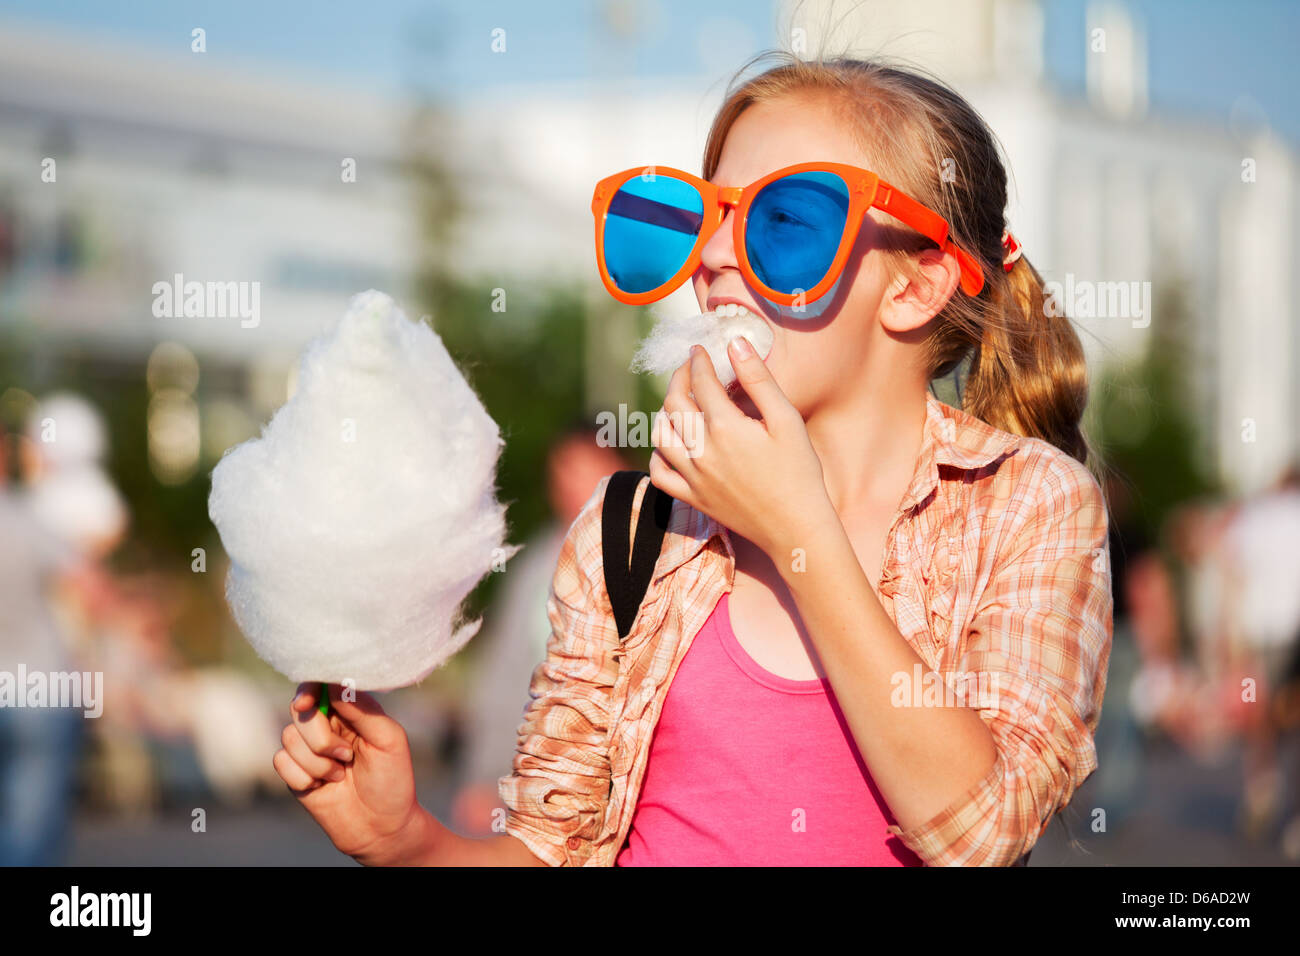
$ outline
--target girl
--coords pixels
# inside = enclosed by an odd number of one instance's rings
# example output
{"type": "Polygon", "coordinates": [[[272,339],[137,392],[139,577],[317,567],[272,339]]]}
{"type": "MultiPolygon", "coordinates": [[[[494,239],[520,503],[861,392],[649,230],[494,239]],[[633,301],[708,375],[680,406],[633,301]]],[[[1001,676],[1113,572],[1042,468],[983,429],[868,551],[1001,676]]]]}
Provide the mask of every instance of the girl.
{"type": "Polygon", "coordinates": [[[808,63],[789,58],[730,92],[707,139],[702,179],[660,166],[604,179],[593,200],[603,281],[622,302],[652,302],[688,279],[706,313],[749,312],[771,328],[773,344],[762,357],[740,337],[727,350],[738,383],[725,389],[700,348],[674,372],[655,432],[656,450],[634,506],[633,525],[649,483],[675,498],[661,552],[635,625],[620,641],[601,573],[602,482],[567,534],[552,583],[548,656],[533,674],[512,773],[500,781],[503,834],[476,841],[454,835],[417,804],[404,731],[366,694],[321,716],[309,685],[296,696],[275,767],[340,850],[365,863],[1015,865],[1097,764],[1092,736],[1100,712],[1112,631],[1105,509],[1079,426],[1087,391],[1081,346],[1068,321],[1046,306],[1042,282],[1005,228],[1006,175],[990,130],[961,96],[919,73],[850,58],[808,63]],[[960,411],[927,392],[934,379],[965,369],[960,411]]]}

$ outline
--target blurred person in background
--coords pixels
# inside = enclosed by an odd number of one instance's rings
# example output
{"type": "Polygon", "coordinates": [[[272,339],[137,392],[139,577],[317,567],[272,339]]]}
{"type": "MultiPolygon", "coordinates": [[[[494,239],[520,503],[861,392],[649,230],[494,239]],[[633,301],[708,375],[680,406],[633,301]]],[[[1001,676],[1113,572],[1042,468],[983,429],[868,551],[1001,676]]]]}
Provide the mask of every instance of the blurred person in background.
{"type": "Polygon", "coordinates": [[[1300,470],[1292,467],[1270,490],[1241,505],[1223,536],[1225,648],[1230,665],[1237,722],[1246,743],[1243,802],[1241,824],[1248,837],[1259,838],[1275,823],[1282,811],[1282,777],[1278,759],[1279,739],[1283,730],[1278,704],[1300,633],[1300,556],[1296,551],[1300,536],[1300,470]],[[1247,695],[1242,684],[1247,679],[1253,679],[1256,695],[1247,695]]]}
{"type": "MultiPolygon", "coordinates": [[[[82,714],[76,710],[20,708],[0,705],[0,866],[48,865],[59,862],[61,856],[82,714]]],[[[58,576],[71,570],[74,554],[36,519],[27,496],[8,486],[8,438],[0,431],[0,671],[16,675],[20,665],[30,671],[66,671],[70,658],[48,604],[48,594],[58,576]]]]}
{"type": "Polygon", "coordinates": [[[1209,687],[1221,688],[1225,682],[1236,683],[1228,671],[1229,657],[1226,636],[1229,590],[1227,558],[1224,552],[1225,536],[1235,514],[1235,506],[1209,500],[1192,502],[1176,511],[1169,522],[1170,546],[1179,565],[1181,574],[1180,601],[1182,620],[1181,630],[1187,647],[1209,687]]]}
{"type": "Polygon", "coordinates": [[[1230,741],[1235,718],[1234,681],[1225,650],[1225,589],[1221,539],[1232,511],[1227,506],[1207,500],[1186,502],[1171,513],[1163,526],[1168,558],[1154,550],[1144,562],[1135,562],[1130,585],[1143,615],[1138,641],[1143,648],[1144,670],[1134,690],[1144,696],[1133,704],[1146,721],[1202,760],[1213,760],[1230,741]]]}
{"type": "MultiPolygon", "coordinates": [[[[74,667],[103,673],[103,715],[81,730],[91,733],[87,779],[90,802],[120,814],[145,815],[159,807],[169,795],[205,784],[224,803],[245,804],[259,787],[276,788],[279,782],[264,753],[279,738],[275,705],[248,676],[228,667],[192,668],[175,648],[173,630],[179,610],[177,595],[165,574],[149,573],[122,576],[111,571],[106,560],[125,536],[128,511],[102,464],[108,446],[106,427],[97,409],[80,397],[62,393],[45,398],[29,417],[19,456],[27,506],[35,529],[60,545],[68,559],[53,588],[52,621],[74,667]],[[209,718],[214,711],[230,715],[218,731],[209,718]]],[[[59,757],[61,773],[75,769],[75,756],[59,757]]],[[[21,543],[23,534],[6,536],[21,543]]]]}
{"type": "Polygon", "coordinates": [[[1149,739],[1164,736],[1183,745],[1192,743],[1187,704],[1199,682],[1193,669],[1183,660],[1179,647],[1178,610],[1172,576],[1159,552],[1151,548],[1128,563],[1124,586],[1131,630],[1139,662],[1138,670],[1130,685],[1128,705],[1138,725],[1146,731],[1149,739]]]}
{"type": "Polygon", "coordinates": [[[121,593],[106,560],[124,539],[129,521],[126,505],[102,464],[108,452],[107,428],[100,412],[87,399],[65,392],[44,397],[31,409],[20,445],[20,472],[35,518],[73,554],[71,569],[58,580],[51,606],[77,668],[105,674],[103,714],[81,732],[90,734],[93,745],[89,750],[92,791],[127,794],[127,803],[138,803],[151,784],[151,767],[137,736],[120,732],[122,709],[111,701],[124,684],[114,672],[116,648],[114,629],[119,618],[121,593]]]}
{"type": "Polygon", "coordinates": [[[99,412],[86,399],[67,393],[58,393],[41,400],[29,414],[25,438],[20,443],[20,470],[33,510],[41,522],[62,540],[92,560],[86,570],[92,569],[119,544],[126,530],[127,512],[122,498],[101,465],[107,450],[106,428],[99,412]]]}
{"type": "Polygon", "coordinates": [[[525,699],[533,671],[546,658],[546,646],[551,630],[546,609],[555,567],[567,531],[602,477],[631,466],[615,448],[600,444],[598,429],[585,421],[568,428],[552,445],[546,465],[547,495],[554,518],[534,534],[518,558],[511,563],[494,611],[488,618],[490,631],[483,643],[477,675],[472,693],[460,788],[453,807],[453,823],[468,836],[483,836],[492,833],[493,813],[499,810],[504,821],[504,809],[498,795],[498,779],[511,773],[518,726],[522,720],[521,690],[525,699]]]}
{"type": "MultiPolygon", "coordinates": [[[[5,609],[0,630],[0,669],[51,674],[85,669],[84,645],[72,640],[68,614],[57,615],[50,602],[53,591],[82,604],[82,611],[93,613],[102,595],[97,564],[119,541],[126,525],[126,507],[98,464],[105,447],[105,428],[95,408],[74,395],[55,395],[37,405],[18,447],[24,490],[0,489],[0,605],[5,609]]],[[[86,716],[81,707],[0,708],[0,863],[7,865],[46,865],[58,862],[64,848],[86,716]]]]}
{"type": "Polygon", "coordinates": [[[101,464],[107,449],[106,429],[97,409],[79,397],[65,394],[45,398],[30,417],[23,445],[22,469],[33,518],[74,557],[56,590],[54,609],[62,633],[73,647],[78,667],[104,673],[102,714],[89,729],[93,734],[89,779],[92,802],[128,816],[149,814],[162,803],[168,789],[191,789],[200,777],[224,802],[245,803],[258,785],[274,786],[278,779],[263,755],[278,737],[274,707],[245,676],[229,668],[191,668],[177,651],[171,637],[176,615],[175,596],[164,575],[146,574],[125,578],[110,571],[106,559],[123,539],[128,519],[124,503],[101,464]],[[207,717],[214,711],[231,715],[217,734],[207,717]]]}
{"type": "MultiPolygon", "coordinates": [[[[1295,729],[1300,726],[1300,634],[1291,643],[1289,660],[1274,699],[1273,717],[1283,735],[1294,733],[1295,729]]],[[[1292,802],[1288,808],[1287,823],[1282,827],[1281,848],[1285,857],[1293,861],[1300,861],[1300,808],[1295,801],[1300,798],[1300,779],[1293,778],[1292,802]]],[[[1300,762],[1292,761],[1293,774],[1300,775],[1300,762]]]]}

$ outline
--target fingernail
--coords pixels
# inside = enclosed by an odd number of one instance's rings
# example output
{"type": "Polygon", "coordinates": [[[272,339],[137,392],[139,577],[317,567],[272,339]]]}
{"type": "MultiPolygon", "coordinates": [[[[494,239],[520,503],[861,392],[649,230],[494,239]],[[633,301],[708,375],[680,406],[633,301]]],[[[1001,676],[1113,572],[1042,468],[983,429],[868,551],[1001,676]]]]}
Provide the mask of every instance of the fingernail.
{"type": "Polygon", "coordinates": [[[343,747],[338,747],[333,752],[333,756],[337,759],[343,762],[348,762],[352,760],[353,754],[351,749],[343,747]]]}
{"type": "Polygon", "coordinates": [[[729,343],[730,347],[734,349],[737,354],[743,357],[748,357],[755,354],[753,347],[749,341],[743,336],[736,336],[729,343]]]}
{"type": "Polygon", "coordinates": [[[334,767],[326,776],[327,779],[333,782],[339,782],[345,779],[345,773],[343,769],[339,767],[334,767]]]}

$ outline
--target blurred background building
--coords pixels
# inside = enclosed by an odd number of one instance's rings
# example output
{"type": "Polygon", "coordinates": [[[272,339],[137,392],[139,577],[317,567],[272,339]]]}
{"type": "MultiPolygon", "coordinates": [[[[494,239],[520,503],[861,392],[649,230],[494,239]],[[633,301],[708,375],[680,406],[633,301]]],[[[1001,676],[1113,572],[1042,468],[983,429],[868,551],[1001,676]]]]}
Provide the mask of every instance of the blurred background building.
{"type": "MultiPolygon", "coordinates": [[[[1007,218],[1036,268],[1077,296],[1064,301],[1084,337],[1096,383],[1089,424],[1115,470],[1118,614],[1126,615],[1127,561],[1155,552],[1167,572],[1134,576],[1139,608],[1163,594],[1190,620],[1180,548],[1203,540],[1191,532],[1272,487],[1300,454],[1300,322],[1292,277],[1298,257],[1296,64],[1284,45],[1300,23],[1291,5],[1021,0],[915,0],[911,2],[584,0],[563,14],[531,4],[374,3],[360,16],[310,5],[235,3],[199,12],[151,0],[123,11],[86,2],[0,1],[0,425],[9,433],[6,472],[18,487],[26,423],[49,392],[72,389],[96,404],[108,427],[106,466],[132,517],[121,543],[106,559],[117,631],[148,632],[168,653],[143,655],[157,674],[198,675],[205,693],[262,700],[272,724],[290,690],[249,653],[223,607],[221,546],[205,515],[209,472],[226,448],[254,435],[291,391],[298,350],[339,317],[351,293],[379,287],[433,322],[508,436],[500,479],[516,540],[555,529],[544,474],[558,442],[601,409],[658,407],[657,386],[625,371],[649,315],[610,302],[595,275],[589,206],[594,181],[614,170],[653,163],[698,170],[707,128],[735,69],[762,48],[889,55],[931,69],[975,103],[1004,143],[1014,180],[1007,218]],[[155,315],[154,285],[184,279],[259,284],[259,319],[155,315]]],[[[194,723],[152,716],[127,729],[153,742],[136,753],[151,785],[110,800],[94,757],[121,745],[91,745],[81,802],[105,814],[74,842],[74,858],[110,860],[122,846],[148,846],[114,814],[133,801],[167,813],[167,794],[210,793],[194,723]]],[[[418,729],[435,805],[448,806],[473,711],[464,679],[477,665],[473,647],[422,688],[394,696],[418,729]]],[[[1272,853],[1234,842],[1239,795],[1231,786],[1207,802],[1223,812],[1190,825],[1224,863],[1272,853]]],[[[274,787],[226,852],[254,854],[278,824],[283,797],[274,787]]],[[[1151,771],[1168,787],[1215,787],[1174,758],[1151,771]]],[[[695,311],[690,293],[680,290],[657,308],[695,311]]],[[[1113,766],[1133,768],[1120,724],[1113,766]]],[[[308,822],[293,837],[325,861],[308,822]]],[[[489,579],[474,601],[487,609],[498,583],[489,579]]],[[[1110,777],[1132,803],[1133,778],[1110,777]]],[[[1189,654],[1191,624],[1173,642],[1189,654]]]]}
{"type": "MultiPolygon", "coordinates": [[[[623,68],[646,30],[664,30],[662,3],[586,3],[575,52],[591,67],[583,79],[530,81],[520,76],[462,91],[440,105],[436,132],[419,133],[415,98],[342,85],[327,86],[220,55],[190,53],[187,34],[168,49],[35,22],[9,21],[0,36],[0,209],[8,242],[2,316],[7,334],[39,334],[44,347],[70,342],[105,356],[139,356],[167,340],[204,355],[204,368],[245,370],[258,418],[283,399],[282,381],[297,351],[355,290],[373,286],[410,298],[423,250],[407,160],[416,147],[438,148],[462,212],[439,253],[457,275],[492,282],[568,279],[591,287],[589,192],[604,172],[648,161],[697,168],[707,127],[730,70],[761,45],[762,28],[799,49],[888,53],[926,67],[959,86],[989,120],[1006,147],[1015,179],[1009,216],[1035,264],[1050,278],[1087,283],[1151,283],[1154,306],[1177,294],[1185,316],[1198,442],[1221,480],[1237,491],[1261,488],[1295,457],[1300,432],[1298,304],[1285,285],[1257,279],[1285,273],[1297,258],[1296,152],[1249,93],[1240,93],[1226,118],[1152,111],[1148,94],[1147,24],[1131,8],[1115,3],[1087,4],[1083,96],[1063,89],[1049,67],[1045,12],[1038,0],[934,0],[905,4],[809,1],[772,5],[762,17],[716,18],[715,65],[653,80],[623,68]],[[178,272],[209,279],[257,276],[265,324],[254,334],[237,334],[220,322],[153,317],[152,283],[178,272]],[[53,159],[58,188],[38,188],[42,166],[53,159]],[[348,159],[358,170],[352,182],[341,179],[348,159]],[[1256,440],[1242,442],[1246,419],[1256,440]]],[[[1094,363],[1139,358],[1156,338],[1147,315],[1080,317],[1094,363]]],[[[602,371],[625,354],[628,338],[592,326],[587,331],[602,349],[588,362],[588,405],[605,408],[631,395],[602,371]]],[[[219,405],[210,447],[229,445],[219,405]]]]}

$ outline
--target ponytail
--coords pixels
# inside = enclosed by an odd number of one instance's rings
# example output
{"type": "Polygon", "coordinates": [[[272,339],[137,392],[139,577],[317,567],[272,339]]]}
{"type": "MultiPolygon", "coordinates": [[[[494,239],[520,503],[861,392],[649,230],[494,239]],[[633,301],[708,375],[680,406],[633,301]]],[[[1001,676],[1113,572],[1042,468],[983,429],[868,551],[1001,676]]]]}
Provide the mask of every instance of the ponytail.
{"type": "Polygon", "coordinates": [[[1089,448],[1080,426],[1088,395],[1087,371],[1082,346],[1070,320],[1048,301],[1041,276],[1022,255],[1004,275],[997,275],[989,285],[991,313],[982,324],[982,334],[971,355],[969,371],[962,394],[962,409],[999,429],[1019,435],[1041,438],[1086,464],[1089,448]]]}

